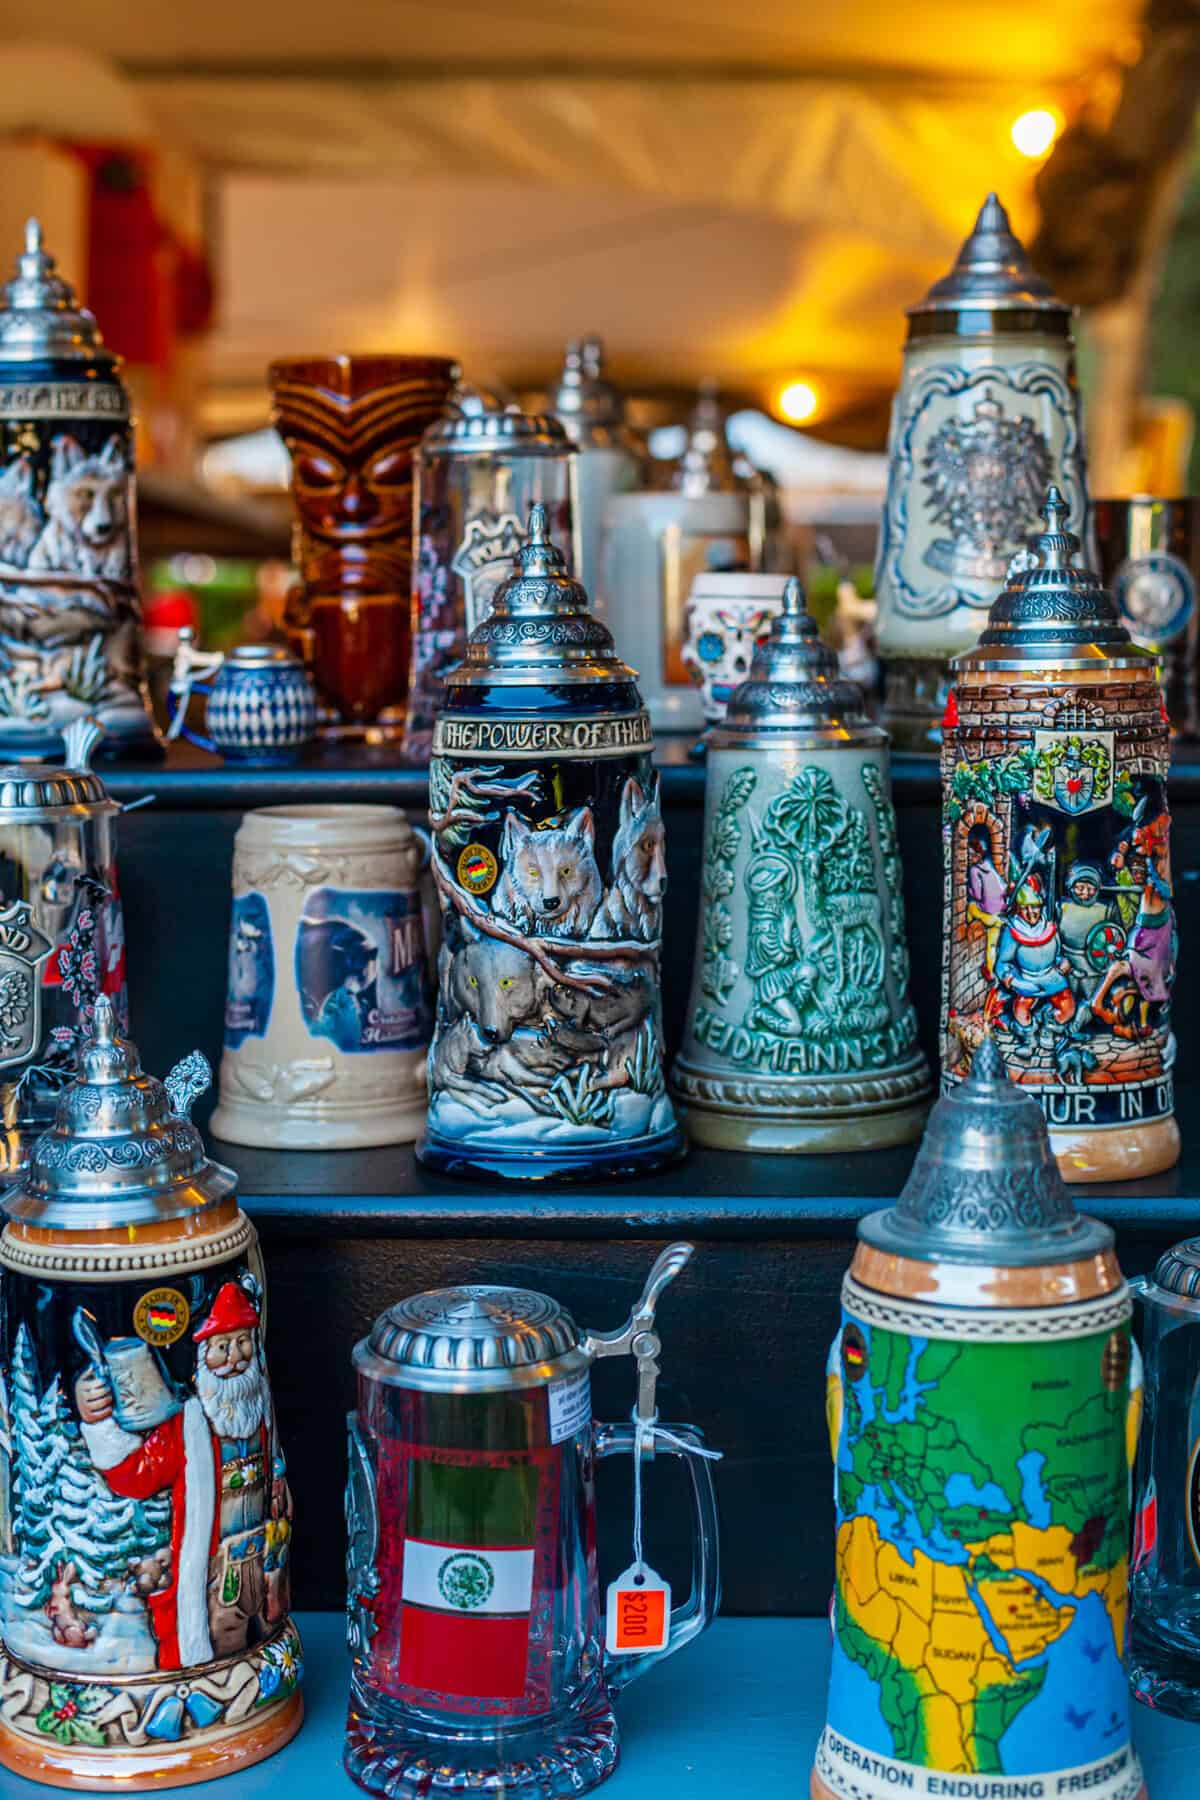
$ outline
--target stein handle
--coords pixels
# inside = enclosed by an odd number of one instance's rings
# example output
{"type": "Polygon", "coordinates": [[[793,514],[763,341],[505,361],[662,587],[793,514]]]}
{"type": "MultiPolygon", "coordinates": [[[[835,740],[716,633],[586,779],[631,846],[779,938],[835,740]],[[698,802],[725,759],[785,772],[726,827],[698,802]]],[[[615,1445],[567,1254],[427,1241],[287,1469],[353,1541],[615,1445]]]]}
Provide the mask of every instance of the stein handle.
{"type": "MultiPolygon", "coordinates": [[[[604,1656],[604,1679],[611,1693],[618,1692],[656,1663],[675,1653],[702,1633],[715,1618],[720,1602],[720,1578],[717,1506],[710,1451],[706,1456],[703,1435],[690,1425],[651,1428],[650,1449],[679,1457],[686,1463],[690,1479],[693,1508],[693,1567],[691,1596],[683,1607],[673,1608],[668,1639],[664,1649],[631,1656],[604,1656]]],[[[595,1453],[598,1461],[616,1454],[635,1453],[639,1426],[630,1424],[598,1424],[595,1429],[595,1453]]]]}
{"type": "Polygon", "coordinates": [[[181,628],[166,700],[168,722],[165,737],[168,742],[182,737],[206,751],[217,753],[217,747],[211,738],[194,731],[186,725],[187,708],[193,694],[211,695],[211,682],[197,679],[200,674],[215,674],[225,660],[222,652],[204,654],[196,649],[194,629],[186,626],[181,628]]]}

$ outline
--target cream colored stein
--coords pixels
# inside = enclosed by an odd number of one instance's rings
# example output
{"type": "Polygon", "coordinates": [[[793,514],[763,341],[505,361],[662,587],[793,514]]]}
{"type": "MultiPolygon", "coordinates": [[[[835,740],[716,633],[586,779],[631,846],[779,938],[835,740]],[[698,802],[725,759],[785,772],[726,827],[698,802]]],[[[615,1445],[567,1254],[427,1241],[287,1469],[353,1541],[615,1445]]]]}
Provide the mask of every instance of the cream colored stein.
{"type": "Polygon", "coordinates": [[[232,1143],[279,1148],[352,1148],[411,1141],[423,1127],[426,1107],[426,1053],[432,1029],[431,972],[437,945],[436,915],[422,880],[428,842],[390,805],[272,806],[246,814],[235,840],[229,967],[219,1102],[212,1120],[212,1133],[232,1143]]]}

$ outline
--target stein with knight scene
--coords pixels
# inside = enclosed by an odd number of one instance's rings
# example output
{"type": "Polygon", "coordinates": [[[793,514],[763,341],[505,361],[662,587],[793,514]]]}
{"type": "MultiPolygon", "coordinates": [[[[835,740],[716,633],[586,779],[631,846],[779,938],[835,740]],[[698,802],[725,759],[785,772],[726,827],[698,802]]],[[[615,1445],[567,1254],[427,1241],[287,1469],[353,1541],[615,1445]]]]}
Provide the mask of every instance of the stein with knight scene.
{"type": "Polygon", "coordinates": [[[107,998],[101,996],[75,1078],[61,1091],[55,1124],[35,1145],[27,1175],[6,1191],[0,1254],[0,1672],[0,1766],[55,1786],[93,1791],[172,1786],[240,1770],[282,1747],[302,1722],[300,1641],[288,1615],[292,1507],[265,1359],[266,1293],[256,1233],[237,1203],[233,1172],[208,1160],[189,1108],[211,1079],[206,1060],[194,1051],[162,1083],[144,1074],[107,998]]]}
{"type": "Polygon", "coordinates": [[[358,1785],[394,1800],[425,1800],[467,1792],[566,1800],[601,1783],[616,1766],[619,1745],[612,1698],[640,1673],[695,1638],[714,1617],[719,1597],[716,1514],[710,1452],[692,1426],[658,1424],[655,1398],[660,1342],[654,1327],[657,1298],[690,1259],[692,1246],[675,1243],[660,1255],[624,1328],[582,1333],[560,1303],[540,1293],[494,1286],[468,1286],[415,1295],[386,1311],[354,1352],[359,1403],[350,1420],[348,1631],[352,1670],[344,1765],[358,1785]],[[692,1594],[672,1612],[670,1588],[642,1560],[640,1520],[642,1473],[664,1452],[681,1459],[689,1473],[694,1513],[692,1594]],[[607,1605],[598,1584],[594,1465],[621,1452],[634,1460],[634,1561],[609,1585],[607,1605]],[[638,1397],[631,1424],[607,1426],[592,1421],[589,1369],[597,1357],[626,1354],[637,1361],[638,1397]]]}

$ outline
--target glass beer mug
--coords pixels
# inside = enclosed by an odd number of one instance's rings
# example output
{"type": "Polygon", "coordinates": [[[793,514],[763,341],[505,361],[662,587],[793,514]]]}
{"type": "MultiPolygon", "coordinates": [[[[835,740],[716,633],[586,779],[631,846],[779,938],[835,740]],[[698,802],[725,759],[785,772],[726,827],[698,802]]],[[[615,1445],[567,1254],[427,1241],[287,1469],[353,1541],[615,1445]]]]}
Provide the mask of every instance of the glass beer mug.
{"type": "MultiPolygon", "coordinates": [[[[583,1334],[556,1300],[533,1291],[470,1285],[416,1295],[388,1309],[354,1351],[359,1409],[350,1418],[348,1634],[353,1666],[344,1765],[360,1786],[393,1798],[483,1790],[553,1800],[595,1787],[616,1767],[619,1746],[612,1697],[654,1662],[682,1647],[710,1624],[720,1602],[716,1509],[710,1453],[692,1426],[661,1427],[654,1406],[660,1344],[653,1327],[658,1296],[690,1259],[693,1246],[676,1243],[658,1257],[637,1306],[622,1330],[583,1334]],[[662,1648],[639,1650],[608,1634],[597,1574],[594,1467],[598,1458],[637,1450],[680,1455],[690,1472],[694,1515],[693,1585],[686,1605],[663,1611],[662,1648]],[[589,1367],[597,1357],[624,1353],[638,1361],[638,1400],[632,1423],[612,1427],[592,1422],[589,1367]]],[[[640,1550],[621,1588],[641,1574],[640,1550]]],[[[646,1599],[663,1586],[646,1570],[646,1599]]]]}

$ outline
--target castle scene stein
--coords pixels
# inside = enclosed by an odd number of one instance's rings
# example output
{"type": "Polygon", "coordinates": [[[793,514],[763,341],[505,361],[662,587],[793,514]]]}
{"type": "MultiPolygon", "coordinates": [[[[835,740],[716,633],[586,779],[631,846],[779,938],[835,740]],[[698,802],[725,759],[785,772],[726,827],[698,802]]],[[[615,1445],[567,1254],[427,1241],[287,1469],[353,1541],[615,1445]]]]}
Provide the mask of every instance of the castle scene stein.
{"type": "Polygon", "coordinates": [[[891,795],[886,733],[868,719],[862,691],[839,675],[836,653],[823,644],[794,577],[743,682],[734,690],[723,722],[710,730],[699,926],[685,1039],[671,1072],[671,1088],[692,1141],[719,1148],[791,1151],[868,1148],[904,1142],[920,1134],[932,1088],[911,1000],[900,858],[891,795]]]}
{"type": "Polygon", "coordinates": [[[354,1350],[358,1400],[350,1421],[348,1603],[351,1691],[344,1755],[346,1770],[362,1788],[400,1800],[474,1792],[566,1800],[603,1782],[616,1766],[620,1746],[612,1699],[638,1675],[698,1636],[714,1618],[719,1598],[718,1537],[711,1453],[693,1427],[658,1425],[655,1398],[660,1342],[654,1327],[658,1296],[691,1257],[691,1245],[675,1244],[661,1254],[625,1327],[585,1334],[554,1298],[527,1290],[475,1285],[418,1294],[388,1309],[354,1350]],[[681,1459],[689,1474],[693,1508],[693,1577],[691,1598],[673,1608],[669,1588],[642,1562],[615,1580],[607,1608],[598,1585],[594,1475],[597,1461],[621,1453],[642,1461],[664,1452],[681,1459]],[[593,1422],[589,1373],[595,1358],[620,1354],[637,1357],[639,1400],[632,1425],[607,1426],[593,1422]]]}
{"type": "Polygon", "coordinates": [[[756,647],[765,641],[774,617],[779,613],[788,576],[781,575],[740,572],[704,572],[695,576],[687,602],[682,658],[701,694],[705,725],[720,725],[735,689],[748,677],[756,647]]]}
{"type": "Polygon", "coordinates": [[[27,1175],[4,1195],[0,1324],[0,1640],[0,1766],[61,1786],[134,1789],[205,1778],[261,1759],[290,1739],[301,1723],[299,1638],[288,1616],[292,1505],[264,1356],[265,1290],[255,1231],[237,1205],[233,1172],[209,1161],[188,1109],[209,1081],[208,1064],[194,1052],[161,1083],[141,1073],[135,1046],[120,1036],[111,1004],[102,998],[74,1080],[62,1091],[55,1125],[37,1142],[27,1175]]]}
{"type": "Polygon", "coordinates": [[[837,1519],[832,1663],[827,1716],[811,1781],[812,1800],[881,1800],[986,1795],[992,1800],[1082,1794],[1102,1800],[1145,1800],[1145,1785],[1131,1740],[1129,1691],[1123,1666],[1128,1586],[1130,1478],[1141,1402],[1141,1367],[1130,1333],[1132,1299],[1114,1255],[1111,1229],[1076,1212],[1054,1162],[1040,1108],[1008,1080],[994,1041],[983,1044],[968,1080],[939,1101],[898,1204],[866,1217],[842,1292],[842,1322],[828,1361],[827,1392],[837,1519]]]}
{"type": "Polygon", "coordinates": [[[1173,1096],[1175,1049],[1170,1014],[1177,948],[1166,788],[1170,740],[1151,653],[1133,644],[1111,597],[1076,559],[1080,541],[1065,529],[1066,502],[1053,487],[1045,507],[1049,528],[994,604],[977,648],[954,661],[954,683],[943,727],[944,947],[943,1082],[959,1081],[984,1034],[992,1033],[1011,1076],[1041,1102],[1064,1176],[1069,1180],[1137,1178],[1171,1167],[1180,1152],[1173,1096]]]}
{"type": "Polygon", "coordinates": [[[648,719],[629,668],[618,660],[609,631],[587,612],[587,595],[547,536],[545,510],[534,506],[518,574],[498,590],[490,617],[472,633],[464,662],[446,678],[446,701],[437,722],[430,776],[432,867],[444,911],[437,1019],[429,1067],[430,1117],[416,1154],[434,1168],[524,1178],[532,1174],[584,1178],[661,1166],[683,1150],[663,1078],[659,972],[666,871],[664,834],[648,719]]]}
{"type": "Polygon", "coordinates": [[[1059,481],[1067,506],[1069,527],[1083,538],[1087,516],[1086,470],[1069,309],[1035,273],[995,194],[989,195],[951,271],[909,313],[902,382],[894,402],[890,431],[888,487],[877,554],[878,641],[886,672],[885,721],[897,749],[921,749],[936,744],[950,657],[971,647],[1004,581],[1009,562],[1037,529],[1039,509],[1049,480],[1059,481]]]}
{"type": "Polygon", "coordinates": [[[427,862],[425,834],[417,835],[400,809],[383,806],[325,804],[270,807],[246,813],[235,840],[228,978],[219,1102],[212,1119],[213,1134],[232,1143],[291,1148],[343,1148],[413,1141],[424,1123],[426,1054],[432,1029],[431,951],[436,954],[437,914],[422,874],[427,862]]]}
{"type": "Polygon", "coordinates": [[[29,221],[24,252],[0,303],[0,755],[51,758],[61,753],[63,728],[87,714],[100,720],[109,750],[146,755],[157,745],[145,686],[135,524],[135,449],[129,399],[118,358],[104,347],[94,316],[81,307],[44,248],[37,220],[29,221]]]}
{"type": "Polygon", "coordinates": [[[256,767],[283,766],[295,760],[316,734],[316,702],[312,683],[302,661],[277,644],[246,644],[228,653],[197,651],[191,627],[181,627],[167,701],[170,722],[166,734],[168,740],[182,736],[202,749],[220,754],[226,761],[256,767]],[[207,695],[206,714],[208,737],[191,730],[185,721],[191,694],[207,695]]]}

